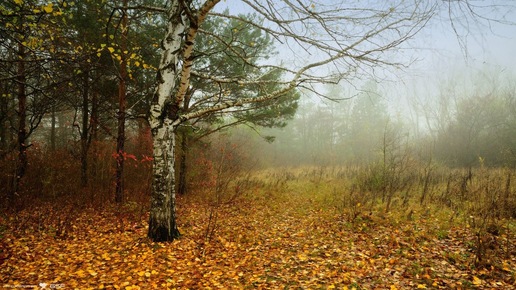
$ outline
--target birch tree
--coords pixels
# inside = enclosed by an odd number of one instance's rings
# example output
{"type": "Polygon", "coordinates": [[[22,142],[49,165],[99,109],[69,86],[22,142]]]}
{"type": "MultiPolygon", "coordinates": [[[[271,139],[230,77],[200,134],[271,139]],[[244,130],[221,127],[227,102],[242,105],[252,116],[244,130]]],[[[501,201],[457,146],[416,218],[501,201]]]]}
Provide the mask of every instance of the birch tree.
{"type": "MultiPolygon", "coordinates": [[[[203,22],[210,17],[225,19],[229,23],[231,19],[240,19],[238,11],[220,12],[216,7],[225,3],[218,0],[197,1],[193,0],[171,0],[165,10],[168,20],[165,37],[162,42],[162,56],[157,75],[157,86],[151,105],[149,121],[153,138],[154,157],[150,215],[148,237],[155,241],[171,241],[180,236],[176,221],[176,210],[174,168],[174,150],[176,130],[181,123],[214,112],[224,113],[280,98],[300,87],[320,95],[316,84],[325,83],[335,83],[375,72],[376,66],[403,65],[389,52],[393,52],[420,30],[430,18],[435,7],[425,1],[393,1],[378,3],[358,1],[331,1],[327,2],[303,1],[241,1],[243,9],[255,12],[258,18],[254,21],[240,20],[258,28],[275,40],[277,47],[285,54],[280,58],[270,59],[268,55],[263,55],[258,70],[254,73],[242,75],[205,75],[196,62],[203,54],[196,50],[195,38],[203,31],[203,22]],[[212,84],[212,88],[219,88],[215,93],[198,92],[188,112],[181,112],[193,76],[212,84]],[[236,85],[251,92],[241,98],[228,88],[236,85]],[[274,86],[270,85],[269,75],[280,72],[283,76],[274,86]]],[[[247,50],[253,50],[253,43],[245,44],[245,49],[236,37],[232,42],[224,42],[226,49],[220,53],[231,52],[245,62],[247,50]]],[[[211,34],[213,42],[224,41],[215,34],[211,34]]]]}

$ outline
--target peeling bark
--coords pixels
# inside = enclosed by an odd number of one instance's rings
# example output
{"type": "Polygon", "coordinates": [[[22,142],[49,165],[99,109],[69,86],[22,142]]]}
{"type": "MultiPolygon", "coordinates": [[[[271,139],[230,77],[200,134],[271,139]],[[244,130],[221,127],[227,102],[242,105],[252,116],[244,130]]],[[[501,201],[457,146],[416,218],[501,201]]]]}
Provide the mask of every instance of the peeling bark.
{"type": "Polygon", "coordinates": [[[177,117],[177,106],[172,106],[176,101],[172,99],[178,83],[180,69],[179,64],[180,54],[182,50],[184,33],[186,29],[186,19],[179,1],[174,1],[168,13],[168,22],[167,31],[162,44],[163,53],[158,71],[156,92],[152,101],[149,119],[153,141],[153,174],[151,191],[151,204],[148,237],[152,240],[157,242],[172,241],[180,236],[176,221],[174,162],[174,151],[176,127],[171,125],[177,117]]]}
{"type": "Polygon", "coordinates": [[[160,128],[153,129],[153,137],[154,155],[151,206],[148,237],[157,242],[172,241],[180,236],[176,221],[176,211],[175,202],[176,198],[175,191],[174,162],[175,130],[168,122],[163,124],[160,128]]]}

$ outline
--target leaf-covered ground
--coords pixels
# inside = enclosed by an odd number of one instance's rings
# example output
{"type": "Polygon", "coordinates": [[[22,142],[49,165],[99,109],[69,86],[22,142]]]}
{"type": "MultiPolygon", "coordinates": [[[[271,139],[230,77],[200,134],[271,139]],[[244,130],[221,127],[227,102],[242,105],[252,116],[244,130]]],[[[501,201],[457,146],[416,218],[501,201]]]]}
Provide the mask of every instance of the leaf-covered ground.
{"type": "Polygon", "coordinates": [[[55,288],[74,289],[153,289],[328,289],[515,289],[516,252],[513,233],[503,233],[496,237],[500,250],[486,269],[473,267],[475,237],[466,226],[442,227],[443,222],[431,214],[427,216],[415,214],[412,219],[400,219],[390,215],[365,215],[352,223],[346,222],[339,213],[324,206],[309,194],[299,192],[294,188],[274,195],[264,190],[256,190],[253,197],[241,198],[231,204],[214,208],[197,198],[179,198],[179,215],[182,238],[174,242],[161,244],[150,242],[146,237],[147,214],[143,205],[131,204],[120,209],[109,207],[103,209],[83,208],[70,205],[57,208],[55,204],[41,205],[19,213],[1,217],[3,226],[0,257],[0,286],[11,287],[51,284],[55,288]]]}

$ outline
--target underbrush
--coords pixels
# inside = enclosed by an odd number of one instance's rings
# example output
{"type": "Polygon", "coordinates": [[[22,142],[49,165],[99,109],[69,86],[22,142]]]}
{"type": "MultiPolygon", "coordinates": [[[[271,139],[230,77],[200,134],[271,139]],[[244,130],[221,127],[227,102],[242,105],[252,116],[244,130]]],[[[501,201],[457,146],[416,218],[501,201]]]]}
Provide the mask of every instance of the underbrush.
{"type": "MultiPolygon", "coordinates": [[[[11,257],[22,255],[26,246],[36,245],[30,255],[39,255],[56,263],[45,250],[44,244],[67,245],[69,260],[94,251],[88,259],[101,256],[128,268],[132,255],[146,257],[153,268],[138,270],[138,281],[127,281],[143,288],[152,287],[153,269],[164,288],[183,287],[274,288],[279,286],[302,287],[371,288],[389,286],[404,288],[511,288],[516,284],[516,223],[514,219],[515,190],[512,170],[483,168],[456,170],[441,168],[412,170],[409,175],[396,179],[405,185],[384,184],[384,179],[375,177],[380,167],[308,167],[254,170],[227,164],[231,158],[207,164],[204,183],[187,194],[178,197],[178,224],[182,236],[179,241],[168,244],[153,243],[146,238],[148,215],[148,196],[136,192],[122,205],[97,200],[86,194],[62,195],[59,199],[35,198],[21,211],[8,211],[0,215],[0,238],[3,248],[0,252],[0,261],[6,265],[6,283],[24,277],[18,270],[24,267],[41,268],[42,278],[56,275],[35,259],[17,261],[11,257]],[[172,274],[155,262],[163,260],[165,265],[184,265],[172,274]],[[74,248],[88,248],[87,252],[74,253],[74,248]],[[111,249],[118,248],[114,257],[111,249]]],[[[97,276],[74,277],[72,272],[59,281],[96,280],[97,276]]],[[[124,274],[110,266],[103,266],[114,275],[134,279],[135,274],[124,274]]],[[[74,264],[73,271],[86,271],[95,264],[74,264]]],[[[112,285],[123,285],[107,278],[112,285]]]]}
{"type": "Polygon", "coordinates": [[[434,239],[445,240],[450,237],[450,231],[455,228],[465,229],[468,234],[463,237],[470,253],[466,262],[467,267],[478,269],[495,269],[506,272],[508,259],[515,256],[516,250],[512,242],[515,238],[516,216],[516,189],[512,180],[516,171],[508,169],[492,169],[481,167],[474,169],[457,169],[435,168],[429,173],[428,169],[412,170],[395,180],[388,180],[381,176],[384,172],[377,166],[359,168],[331,167],[304,168],[273,170],[262,176],[269,184],[277,184],[291,192],[289,198],[306,200],[312,209],[331,210],[337,215],[336,223],[347,229],[363,230],[375,224],[381,224],[395,227],[406,224],[426,224],[425,233],[434,239]],[[398,182],[403,184],[392,184],[398,182]]]}

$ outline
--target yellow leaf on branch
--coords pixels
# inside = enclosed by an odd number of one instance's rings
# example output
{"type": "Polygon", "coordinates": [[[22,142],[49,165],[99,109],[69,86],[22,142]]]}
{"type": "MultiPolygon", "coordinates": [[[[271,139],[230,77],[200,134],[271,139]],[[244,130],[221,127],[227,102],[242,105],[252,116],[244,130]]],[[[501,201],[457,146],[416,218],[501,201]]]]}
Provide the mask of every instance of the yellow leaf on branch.
{"type": "Polygon", "coordinates": [[[52,13],[53,11],[53,3],[51,3],[47,4],[48,5],[42,7],[45,12],[48,13],[52,13]]]}

